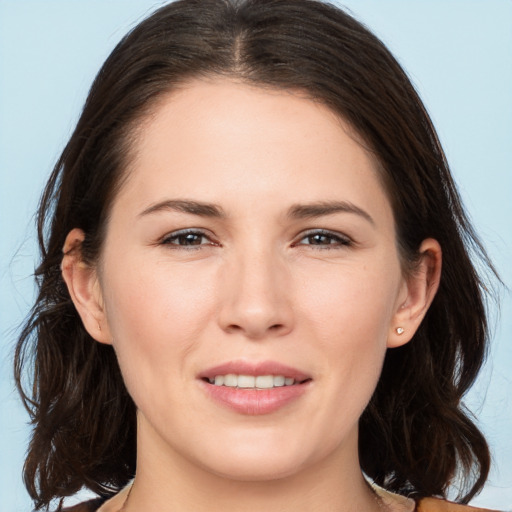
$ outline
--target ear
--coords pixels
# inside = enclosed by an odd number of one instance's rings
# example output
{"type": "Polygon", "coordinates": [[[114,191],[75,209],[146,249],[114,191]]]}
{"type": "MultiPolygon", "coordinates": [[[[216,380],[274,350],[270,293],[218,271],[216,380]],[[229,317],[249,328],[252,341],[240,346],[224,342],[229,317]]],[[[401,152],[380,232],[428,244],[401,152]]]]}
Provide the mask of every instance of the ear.
{"type": "Polygon", "coordinates": [[[400,292],[396,311],[390,326],[390,332],[388,336],[388,347],[392,348],[404,345],[411,340],[426,314],[434,298],[439,286],[441,274],[442,260],[442,251],[440,245],[434,238],[424,239],[419,249],[420,259],[414,271],[405,278],[400,292]]]}
{"type": "Polygon", "coordinates": [[[96,340],[102,343],[111,344],[111,338],[106,317],[102,293],[96,269],[85,262],[82,257],[82,246],[85,236],[82,230],[75,228],[67,235],[63,249],[64,254],[61,266],[62,276],[67,286],[71,298],[87,332],[96,340]]]}

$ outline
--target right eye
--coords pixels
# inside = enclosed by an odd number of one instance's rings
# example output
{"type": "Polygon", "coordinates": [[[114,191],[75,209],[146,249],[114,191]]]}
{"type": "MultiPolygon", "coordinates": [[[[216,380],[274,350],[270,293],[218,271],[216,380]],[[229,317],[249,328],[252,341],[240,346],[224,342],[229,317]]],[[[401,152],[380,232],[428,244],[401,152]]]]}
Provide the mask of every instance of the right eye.
{"type": "Polygon", "coordinates": [[[162,238],[161,243],[163,245],[167,245],[188,248],[199,248],[205,245],[215,245],[202,231],[192,230],[183,230],[171,233],[162,238]]]}

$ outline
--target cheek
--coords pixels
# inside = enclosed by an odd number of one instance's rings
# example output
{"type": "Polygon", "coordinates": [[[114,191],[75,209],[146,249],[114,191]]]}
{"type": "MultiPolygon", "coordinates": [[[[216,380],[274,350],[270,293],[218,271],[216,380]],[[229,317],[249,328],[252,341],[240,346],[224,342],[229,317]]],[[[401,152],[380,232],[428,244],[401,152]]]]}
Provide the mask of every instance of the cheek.
{"type": "Polygon", "coordinates": [[[366,265],[334,267],[327,272],[323,272],[303,280],[304,284],[302,292],[303,298],[302,315],[307,316],[326,342],[331,343],[335,346],[348,345],[364,346],[369,345],[379,346],[386,342],[390,323],[392,321],[400,280],[400,270],[397,264],[387,269],[382,264],[374,265],[366,265]]]}
{"type": "Polygon", "coordinates": [[[162,374],[172,372],[174,378],[179,378],[184,368],[182,364],[186,354],[194,350],[201,331],[205,329],[212,315],[213,298],[211,278],[191,266],[176,270],[167,262],[131,261],[126,258],[116,260],[117,264],[110,266],[105,273],[109,279],[102,285],[106,291],[105,304],[109,326],[113,340],[113,344],[128,388],[135,379],[138,386],[148,386],[156,376],[167,379],[168,375],[162,374]],[[138,271],[127,271],[134,268],[138,271]]]}
{"type": "Polygon", "coordinates": [[[302,315],[309,319],[310,338],[316,341],[315,351],[323,355],[321,359],[324,363],[320,370],[326,380],[329,380],[333,395],[340,394],[356,408],[364,407],[372,394],[378,380],[386,351],[390,325],[393,319],[395,305],[401,279],[399,266],[390,267],[391,271],[386,272],[382,264],[357,267],[336,268],[329,272],[329,279],[325,278],[310,279],[303,295],[305,299],[302,304],[302,315]]]}

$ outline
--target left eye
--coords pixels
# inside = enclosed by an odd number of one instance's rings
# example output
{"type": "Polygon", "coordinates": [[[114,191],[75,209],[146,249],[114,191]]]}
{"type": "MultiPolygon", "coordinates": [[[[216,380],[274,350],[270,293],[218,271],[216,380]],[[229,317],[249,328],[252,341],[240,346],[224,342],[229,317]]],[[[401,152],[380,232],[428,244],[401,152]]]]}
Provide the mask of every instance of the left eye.
{"type": "Polygon", "coordinates": [[[330,248],[338,246],[345,246],[350,245],[351,241],[348,237],[338,234],[326,231],[315,231],[313,232],[307,233],[298,241],[297,245],[303,245],[318,246],[322,248],[330,248]]]}
{"type": "Polygon", "coordinates": [[[211,243],[209,239],[205,234],[201,232],[190,231],[181,232],[173,233],[167,236],[162,240],[162,244],[167,245],[171,245],[188,247],[193,246],[199,246],[211,243]]]}

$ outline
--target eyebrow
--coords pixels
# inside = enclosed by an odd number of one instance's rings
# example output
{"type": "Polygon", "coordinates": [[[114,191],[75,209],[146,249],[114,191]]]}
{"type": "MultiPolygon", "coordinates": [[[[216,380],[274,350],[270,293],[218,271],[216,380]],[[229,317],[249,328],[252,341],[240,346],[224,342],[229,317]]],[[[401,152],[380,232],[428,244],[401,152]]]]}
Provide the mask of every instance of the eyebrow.
{"type": "Polygon", "coordinates": [[[165,200],[152,205],[147,208],[140,213],[139,217],[162,211],[174,211],[192,214],[204,217],[225,218],[226,216],[225,212],[218,206],[214,204],[192,200],[179,199],[177,200],[165,200]]]}
{"type": "MultiPolygon", "coordinates": [[[[373,218],[364,210],[350,202],[344,201],[329,201],[325,202],[292,205],[287,212],[287,217],[295,219],[304,219],[313,218],[341,213],[349,213],[361,216],[371,224],[375,225],[373,218]]],[[[204,217],[221,218],[226,218],[227,216],[223,209],[219,206],[215,204],[192,200],[178,199],[176,200],[165,200],[152,205],[142,211],[139,215],[140,217],[154,213],[167,210],[187,213],[204,217]]]]}
{"type": "Polygon", "coordinates": [[[322,202],[306,204],[297,204],[290,207],[287,216],[296,219],[306,219],[320,217],[340,213],[348,213],[360,216],[369,222],[370,224],[375,225],[374,219],[364,210],[350,202],[344,201],[328,201],[326,202],[322,202]]]}

